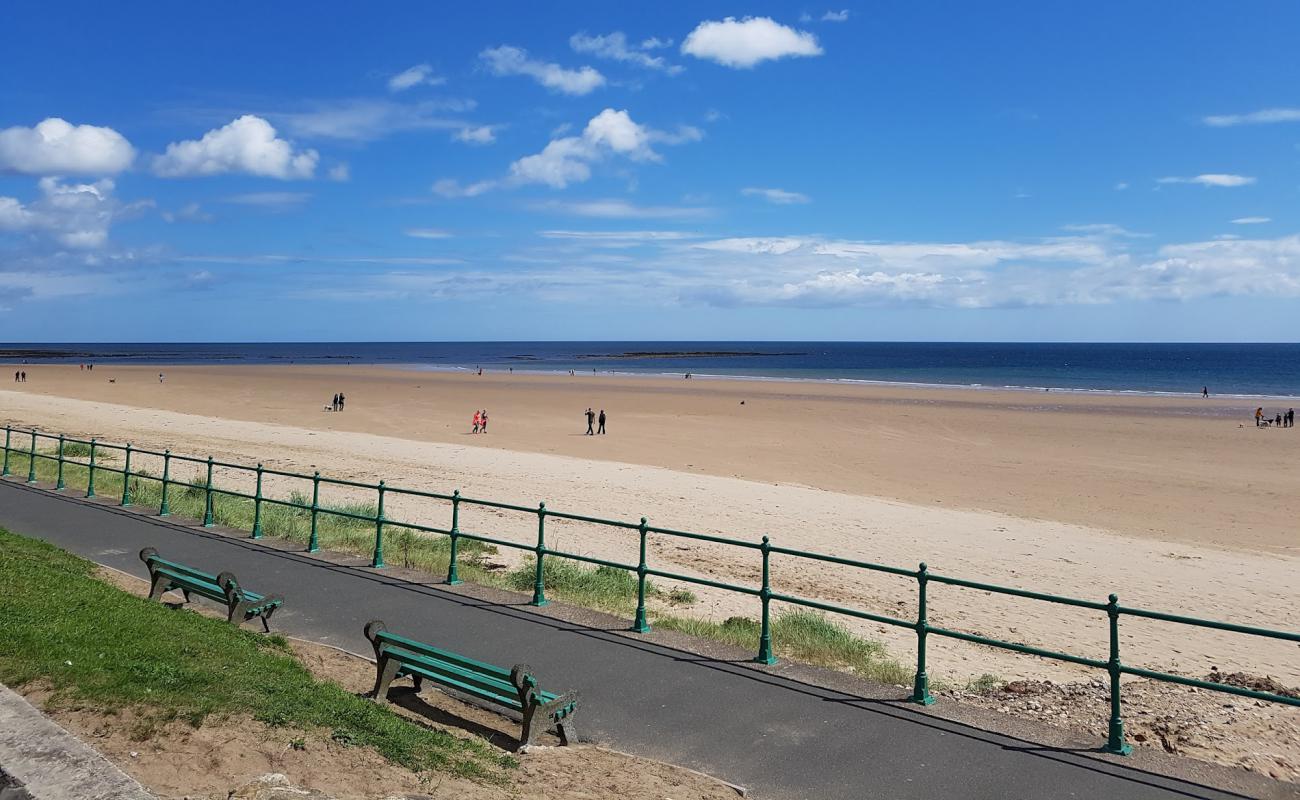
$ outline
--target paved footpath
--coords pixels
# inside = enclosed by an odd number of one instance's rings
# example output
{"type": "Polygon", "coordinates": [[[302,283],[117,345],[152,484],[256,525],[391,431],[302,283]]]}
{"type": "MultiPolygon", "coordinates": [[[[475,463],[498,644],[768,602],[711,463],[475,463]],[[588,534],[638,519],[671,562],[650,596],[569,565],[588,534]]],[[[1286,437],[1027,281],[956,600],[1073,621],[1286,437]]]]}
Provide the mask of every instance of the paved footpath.
{"type": "Polygon", "coordinates": [[[273,619],[278,631],[360,652],[369,652],[361,629],[367,620],[381,617],[396,631],[505,666],[526,659],[549,686],[582,692],[581,733],[614,748],[695,768],[748,788],[752,797],[773,799],[968,798],[1047,800],[1054,798],[1189,798],[1294,797],[1291,789],[1236,771],[1182,762],[1177,779],[1158,775],[1170,761],[1147,753],[1121,761],[1087,749],[1049,747],[939,717],[903,703],[870,699],[864,694],[822,688],[790,676],[797,672],[707,658],[648,639],[558,620],[525,607],[475,599],[435,585],[404,582],[381,570],[342,565],[36,488],[7,479],[0,482],[0,527],[46,540],[102,564],[144,577],[137,551],[148,545],[179,561],[234,571],[245,585],[286,595],[286,605],[273,619]]]}

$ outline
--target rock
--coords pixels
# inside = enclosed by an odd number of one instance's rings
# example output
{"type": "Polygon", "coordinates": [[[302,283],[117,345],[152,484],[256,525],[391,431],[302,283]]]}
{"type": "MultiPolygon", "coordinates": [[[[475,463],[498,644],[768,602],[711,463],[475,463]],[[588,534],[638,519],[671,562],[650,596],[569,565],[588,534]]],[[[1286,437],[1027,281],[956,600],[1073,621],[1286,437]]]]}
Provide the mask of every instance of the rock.
{"type": "Polygon", "coordinates": [[[294,786],[285,775],[278,773],[268,773],[234,790],[228,795],[228,800],[334,800],[327,795],[315,790],[302,789],[294,786]]]}

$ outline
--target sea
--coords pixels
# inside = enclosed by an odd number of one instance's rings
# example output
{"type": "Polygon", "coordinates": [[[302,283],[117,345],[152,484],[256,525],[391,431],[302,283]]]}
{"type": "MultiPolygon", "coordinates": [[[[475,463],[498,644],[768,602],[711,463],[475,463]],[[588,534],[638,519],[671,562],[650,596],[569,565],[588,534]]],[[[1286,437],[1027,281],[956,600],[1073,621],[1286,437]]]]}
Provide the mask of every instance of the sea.
{"type": "Polygon", "coordinates": [[[755,379],[850,382],[1043,391],[1199,395],[1204,386],[1215,396],[1260,397],[1300,397],[1300,344],[825,342],[654,341],[549,342],[99,343],[0,344],[0,362],[160,364],[376,364],[435,370],[533,371],[563,373],[570,371],[683,376],[704,379],[755,379]]]}

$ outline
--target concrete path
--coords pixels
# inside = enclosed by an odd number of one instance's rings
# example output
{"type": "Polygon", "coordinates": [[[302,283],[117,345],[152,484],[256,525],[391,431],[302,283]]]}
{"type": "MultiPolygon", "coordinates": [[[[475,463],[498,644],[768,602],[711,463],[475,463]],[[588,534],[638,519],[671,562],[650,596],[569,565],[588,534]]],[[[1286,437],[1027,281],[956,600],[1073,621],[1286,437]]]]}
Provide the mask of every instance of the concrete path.
{"type": "Polygon", "coordinates": [[[153,795],[98,753],[49,719],[18,694],[0,684],[0,772],[21,783],[22,788],[8,787],[0,780],[0,795],[7,791],[14,797],[29,797],[33,800],[155,800],[153,795]]]}
{"type": "Polygon", "coordinates": [[[850,681],[830,681],[827,688],[807,682],[808,671],[786,665],[773,668],[706,657],[667,645],[663,636],[641,637],[562,620],[519,605],[482,600],[441,586],[404,581],[387,571],[336,563],[51,492],[10,480],[0,481],[0,526],[51,542],[104,565],[145,576],[137,554],[144,546],[156,546],[164,556],[210,569],[229,569],[256,591],[283,593],[288,602],[273,622],[279,631],[360,652],[369,651],[361,629],[370,618],[383,618],[394,631],[501,665],[528,661],[548,688],[582,692],[581,734],[618,749],[698,769],[748,788],[754,797],[799,799],[924,798],[1103,798],[1107,799],[1297,797],[1293,788],[1235,770],[1141,753],[1124,760],[1097,753],[1095,741],[1062,748],[1061,733],[1037,726],[1028,739],[1004,735],[937,715],[947,711],[872,698],[870,689],[850,681]]]}

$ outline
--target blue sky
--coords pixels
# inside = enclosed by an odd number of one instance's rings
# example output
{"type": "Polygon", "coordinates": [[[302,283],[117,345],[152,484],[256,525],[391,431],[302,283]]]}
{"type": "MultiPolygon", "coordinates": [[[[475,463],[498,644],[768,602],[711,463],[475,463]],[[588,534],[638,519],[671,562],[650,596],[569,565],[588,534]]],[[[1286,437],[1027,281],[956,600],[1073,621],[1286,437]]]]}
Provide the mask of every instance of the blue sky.
{"type": "Polygon", "coordinates": [[[1172,2],[1108,3],[645,4],[580,2],[362,6],[338,3],[7,3],[0,31],[0,341],[622,339],[1180,340],[1295,341],[1300,277],[1300,66],[1294,52],[1300,5],[1172,2]]]}

